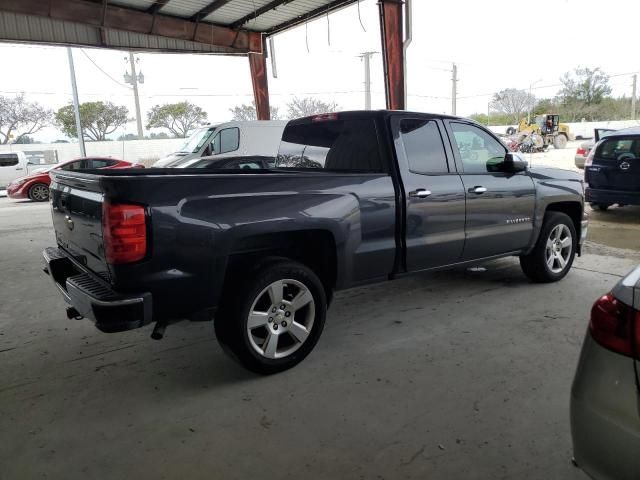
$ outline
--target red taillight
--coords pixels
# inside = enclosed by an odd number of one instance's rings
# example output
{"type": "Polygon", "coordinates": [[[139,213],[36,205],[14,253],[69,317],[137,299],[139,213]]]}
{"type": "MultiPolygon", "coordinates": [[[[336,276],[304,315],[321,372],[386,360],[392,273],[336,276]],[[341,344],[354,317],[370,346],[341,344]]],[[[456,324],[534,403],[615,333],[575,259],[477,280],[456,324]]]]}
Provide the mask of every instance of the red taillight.
{"type": "Polygon", "coordinates": [[[640,358],[640,312],[617,300],[610,292],[596,301],[591,310],[590,332],[593,338],[600,344],[609,349],[626,356],[640,358]]]}
{"type": "Polygon", "coordinates": [[[585,155],[587,152],[587,150],[583,148],[578,148],[576,152],[576,155],[580,155],[585,156],[585,155]]]}
{"type": "Polygon", "coordinates": [[[118,264],[134,262],[143,259],[146,254],[147,241],[146,236],[146,220],[144,207],[138,205],[118,204],[111,204],[106,201],[103,205],[103,239],[106,261],[111,264],[118,264]]]}

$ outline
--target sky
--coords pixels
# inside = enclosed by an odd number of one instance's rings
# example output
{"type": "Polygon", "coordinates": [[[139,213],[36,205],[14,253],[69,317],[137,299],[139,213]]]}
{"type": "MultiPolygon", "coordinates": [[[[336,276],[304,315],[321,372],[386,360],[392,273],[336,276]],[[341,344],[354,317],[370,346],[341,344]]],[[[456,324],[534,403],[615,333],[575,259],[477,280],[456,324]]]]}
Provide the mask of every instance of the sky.
{"type": "MultiPolygon", "coordinates": [[[[557,93],[562,74],[579,66],[600,67],[610,76],[614,95],[631,95],[631,75],[640,69],[640,62],[626,46],[637,46],[637,33],[625,19],[640,18],[640,2],[625,0],[609,0],[604,8],[601,1],[583,0],[539,0],[535,3],[500,0],[449,0],[445,2],[413,0],[413,40],[407,52],[408,110],[451,113],[451,69],[454,62],[458,69],[457,114],[463,116],[486,111],[491,95],[505,88],[530,89],[538,98],[551,97],[557,93]]],[[[274,36],[278,78],[274,78],[268,64],[271,103],[285,113],[287,101],[294,97],[312,96],[337,103],[342,110],[364,108],[363,64],[359,56],[362,51],[381,52],[377,0],[361,0],[359,9],[354,5],[291,30],[274,36]]],[[[137,67],[146,77],[140,91],[142,116],[154,105],[187,100],[203,107],[211,122],[230,121],[232,106],[251,102],[253,98],[247,57],[225,56],[141,53],[137,67]]],[[[27,98],[56,110],[72,101],[66,49],[62,47],[0,43],[0,60],[3,64],[0,95],[11,96],[24,91],[27,98]]],[[[86,48],[73,48],[80,102],[104,100],[127,106],[133,118],[135,110],[132,89],[123,82],[127,52],[86,48]]],[[[372,108],[384,108],[385,102],[381,54],[372,57],[372,108]]],[[[59,130],[49,127],[34,135],[37,140],[46,142],[66,138],[59,130]]],[[[137,132],[134,120],[113,135],[137,132]]]]}

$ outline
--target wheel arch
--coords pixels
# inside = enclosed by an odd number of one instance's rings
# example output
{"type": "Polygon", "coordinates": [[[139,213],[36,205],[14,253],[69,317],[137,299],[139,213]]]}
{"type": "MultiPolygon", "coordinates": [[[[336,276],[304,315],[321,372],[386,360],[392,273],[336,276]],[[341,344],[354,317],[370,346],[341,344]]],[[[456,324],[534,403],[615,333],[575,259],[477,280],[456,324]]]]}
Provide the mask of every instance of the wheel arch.
{"type": "Polygon", "coordinates": [[[545,210],[545,214],[552,211],[557,212],[565,213],[571,218],[575,228],[578,235],[580,235],[582,217],[583,211],[583,207],[580,202],[576,201],[563,201],[551,203],[547,206],[545,210]]]}
{"type": "Polygon", "coordinates": [[[336,240],[333,233],[329,230],[321,229],[303,229],[278,232],[262,233],[240,238],[234,242],[229,254],[225,278],[225,284],[234,280],[234,276],[241,272],[251,271],[263,267],[265,263],[280,260],[291,260],[296,261],[308,267],[318,276],[324,287],[328,300],[330,300],[334,289],[338,283],[339,277],[336,240]]]}

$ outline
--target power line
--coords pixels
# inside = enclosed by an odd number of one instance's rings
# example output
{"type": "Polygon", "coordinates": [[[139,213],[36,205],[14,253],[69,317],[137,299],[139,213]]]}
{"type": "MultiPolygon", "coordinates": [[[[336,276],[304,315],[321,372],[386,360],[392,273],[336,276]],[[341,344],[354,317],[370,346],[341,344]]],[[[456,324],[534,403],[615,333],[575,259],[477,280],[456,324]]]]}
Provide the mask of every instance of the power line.
{"type": "Polygon", "coordinates": [[[123,84],[114,78],[100,67],[84,50],[85,49],[79,49],[95,67],[101,72],[115,83],[124,88],[129,89],[129,87],[123,84]]]}

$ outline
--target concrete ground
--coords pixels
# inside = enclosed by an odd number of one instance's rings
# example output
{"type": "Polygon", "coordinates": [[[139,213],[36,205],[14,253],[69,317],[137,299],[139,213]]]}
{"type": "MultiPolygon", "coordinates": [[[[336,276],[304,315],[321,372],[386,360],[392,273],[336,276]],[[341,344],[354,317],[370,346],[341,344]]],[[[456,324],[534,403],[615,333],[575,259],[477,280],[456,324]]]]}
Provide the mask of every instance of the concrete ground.
{"type": "Polygon", "coordinates": [[[586,479],[572,466],[568,410],[570,386],[592,302],[640,260],[640,253],[591,243],[565,280],[557,284],[533,285],[521,273],[516,258],[488,263],[479,268],[428,274],[339,293],[329,313],[326,329],[315,351],[297,368],[276,376],[259,377],[246,372],[222,354],[209,323],[182,323],[168,328],[164,341],[151,341],[149,329],[109,335],[98,332],[88,321],[66,320],[63,301],[41,269],[40,250],[54,244],[48,205],[0,200],[0,479],[230,479],[263,478],[418,479],[586,479]]]}

